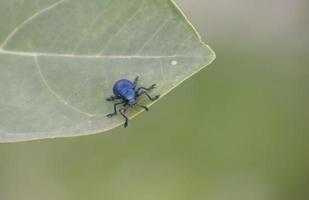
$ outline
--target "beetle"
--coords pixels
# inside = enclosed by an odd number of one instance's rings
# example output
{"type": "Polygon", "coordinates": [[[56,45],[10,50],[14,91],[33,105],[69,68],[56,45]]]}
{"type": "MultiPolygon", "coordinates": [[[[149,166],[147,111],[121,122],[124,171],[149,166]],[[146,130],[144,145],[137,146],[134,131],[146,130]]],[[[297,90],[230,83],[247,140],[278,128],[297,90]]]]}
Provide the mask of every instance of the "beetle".
{"type": "Polygon", "coordinates": [[[113,89],[113,95],[107,98],[106,100],[109,101],[113,101],[120,100],[120,102],[115,103],[114,106],[114,112],[107,115],[107,117],[112,117],[116,115],[117,113],[117,107],[121,105],[123,106],[118,110],[125,120],[124,127],[126,128],[128,125],[128,118],[125,114],[128,109],[131,108],[140,107],[147,111],[149,111],[148,107],[141,105],[137,103],[137,99],[142,95],[143,95],[147,96],[149,100],[153,101],[157,100],[160,96],[161,95],[157,95],[153,97],[151,97],[148,93],[156,87],[156,83],[147,88],[145,87],[138,87],[137,89],[137,84],[139,79],[138,75],[134,80],[132,83],[130,80],[124,79],[119,80],[114,84],[113,89]]]}

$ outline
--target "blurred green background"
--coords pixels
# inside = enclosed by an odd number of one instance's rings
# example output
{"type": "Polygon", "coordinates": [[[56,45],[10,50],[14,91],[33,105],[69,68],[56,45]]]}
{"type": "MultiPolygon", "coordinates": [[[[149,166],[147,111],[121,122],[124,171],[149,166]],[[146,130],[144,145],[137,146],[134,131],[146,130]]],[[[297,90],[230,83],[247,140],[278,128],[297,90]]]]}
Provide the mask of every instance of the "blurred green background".
{"type": "Polygon", "coordinates": [[[205,200],[272,200],[309,199],[309,57],[308,0],[176,0],[201,34],[203,38],[217,53],[217,60],[209,67],[187,81],[152,107],[150,113],[144,113],[130,122],[129,130],[121,127],[107,133],[83,137],[37,141],[21,143],[0,145],[0,200],[7,200],[72,200],[96,199],[117,200],[205,200]]]}

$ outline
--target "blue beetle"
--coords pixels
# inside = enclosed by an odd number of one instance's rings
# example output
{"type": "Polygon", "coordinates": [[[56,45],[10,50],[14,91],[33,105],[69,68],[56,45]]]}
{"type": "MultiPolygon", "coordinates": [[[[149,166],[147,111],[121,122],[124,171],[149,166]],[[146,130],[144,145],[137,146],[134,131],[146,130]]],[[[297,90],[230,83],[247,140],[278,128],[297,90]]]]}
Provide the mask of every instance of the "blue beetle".
{"type": "Polygon", "coordinates": [[[141,96],[141,95],[145,95],[147,96],[149,100],[153,101],[157,100],[160,96],[161,95],[156,95],[155,97],[151,97],[148,93],[150,91],[154,89],[156,85],[157,84],[154,84],[147,88],[143,87],[141,87],[137,88],[137,84],[139,77],[136,77],[133,82],[130,81],[126,79],[122,79],[117,81],[114,85],[113,87],[113,91],[114,95],[110,96],[105,100],[110,101],[120,100],[120,102],[114,104],[114,112],[107,115],[107,117],[112,117],[116,115],[117,113],[117,106],[123,105],[122,106],[118,111],[124,118],[125,120],[124,127],[128,127],[128,118],[125,114],[128,109],[129,108],[140,107],[146,110],[146,111],[150,110],[145,106],[141,105],[137,103],[137,98],[141,96]]]}

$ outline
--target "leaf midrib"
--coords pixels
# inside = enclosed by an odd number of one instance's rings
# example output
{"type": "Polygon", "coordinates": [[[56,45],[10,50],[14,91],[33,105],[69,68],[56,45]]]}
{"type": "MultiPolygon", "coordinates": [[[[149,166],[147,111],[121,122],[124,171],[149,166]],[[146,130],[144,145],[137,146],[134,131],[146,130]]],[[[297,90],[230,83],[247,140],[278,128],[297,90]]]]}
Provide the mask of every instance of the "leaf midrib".
{"type": "Polygon", "coordinates": [[[101,59],[99,58],[106,59],[110,58],[121,59],[128,59],[132,58],[141,59],[152,59],[171,58],[203,58],[206,56],[202,56],[182,55],[92,55],[72,54],[61,54],[53,53],[33,52],[11,51],[9,50],[1,49],[0,50],[0,55],[3,54],[10,55],[23,56],[34,57],[38,56],[47,57],[69,58],[80,58],[97,59],[101,59]]]}

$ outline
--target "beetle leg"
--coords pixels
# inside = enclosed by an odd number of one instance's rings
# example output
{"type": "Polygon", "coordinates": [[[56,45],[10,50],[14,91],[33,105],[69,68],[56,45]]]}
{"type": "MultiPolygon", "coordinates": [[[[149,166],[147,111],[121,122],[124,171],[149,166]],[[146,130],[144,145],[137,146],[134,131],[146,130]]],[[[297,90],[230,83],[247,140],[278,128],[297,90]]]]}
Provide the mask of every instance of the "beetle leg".
{"type": "Polygon", "coordinates": [[[116,115],[117,113],[117,106],[122,104],[125,102],[121,102],[119,103],[115,103],[114,106],[114,112],[107,115],[107,117],[112,117],[116,115]]]}
{"type": "Polygon", "coordinates": [[[137,93],[137,97],[141,96],[141,95],[145,94],[148,98],[149,99],[152,101],[158,100],[157,99],[161,96],[159,95],[154,96],[156,97],[152,97],[145,91],[141,91],[143,92],[137,93]]]}
{"type": "Polygon", "coordinates": [[[108,101],[113,101],[121,98],[118,97],[113,95],[105,99],[108,101]]]}
{"type": "Polygon", "coordinates": [[[120,114],[124,117],[125,121],[124,126],[126,129],[128,125],[128,118],[125,114],[126,110],[127,112],[128,106],[127,105],[123,108],[119,109],[120,114]]]}
{"type": "Polygon", "coordinates": [[[139,76],[137,76],[134,80],[133,82],[134,86],[135,87],[136,87],[139,79],[139,76]]]}
{"type": "Polygon", "coordinates": [[[146,110],[144,111],[149,111],[148,107],[138,104],[136,104],[136,106],[140,107],[144,109],[146,110]]]}
{"type": "Polygon", "coordinates": [[[151,86],[147,88],[143,87],[139,87],[136,92],[139,93],[140,90],[144,90],[149,91],[153,90],[156,86],[156,84],[155,84],[151,85],[151,86]]]}

